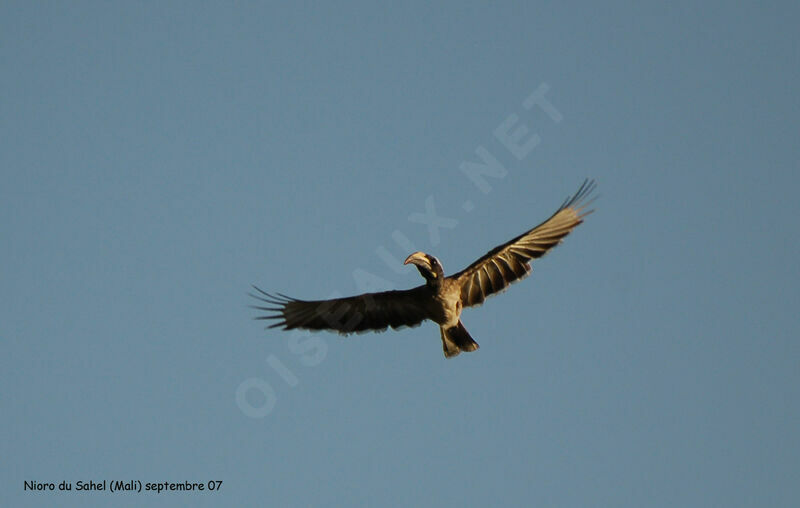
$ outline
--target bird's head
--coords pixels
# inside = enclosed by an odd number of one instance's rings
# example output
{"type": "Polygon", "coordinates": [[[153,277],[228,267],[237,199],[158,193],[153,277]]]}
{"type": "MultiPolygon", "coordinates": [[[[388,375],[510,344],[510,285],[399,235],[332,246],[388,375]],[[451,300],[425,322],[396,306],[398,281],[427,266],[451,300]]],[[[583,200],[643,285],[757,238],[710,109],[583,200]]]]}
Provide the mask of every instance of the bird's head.
{"type": "Polygon", "coordinates": [[[440,286],[444,277],[444,272],[441,264],[436,257],[419,251],[412,254],[405,260],[404,264],[414,264],[429,286],[440,286]]]}

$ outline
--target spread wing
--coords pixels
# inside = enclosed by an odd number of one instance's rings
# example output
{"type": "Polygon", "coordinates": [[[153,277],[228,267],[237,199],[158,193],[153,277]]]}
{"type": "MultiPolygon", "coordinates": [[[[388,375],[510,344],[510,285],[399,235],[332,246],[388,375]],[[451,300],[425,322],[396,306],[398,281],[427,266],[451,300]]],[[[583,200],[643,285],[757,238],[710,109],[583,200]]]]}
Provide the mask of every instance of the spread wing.
{"type": "Polygon", "coordinates": [[[586,180],[573,197],[567,199],[551,217],[539,225],[506,243],[495,248],[463,270],[449,277],[457,281],[461,288],[461,300],[464,307],[481,304],[488,296],[503,291],[511,284],[527,276],[531,272],[530,261],[542,256],[562,241],[591,211],[584,211],[591,201],[585,200],[596,187],[595,181],[586,180]]]}
{"type": "Polygon", "coordinates": [[[298,328],[313,330],[332,330],[344,334],[371,330],[382,331],[388,327],[399,328],[406,326],[416,326],[429,317],[425,307],[431,302],[432,292],[424,285],[409,290],[368,293],[350,297],[327,300],[307,301],[291,298],[281,294],[273,295],[253,286],[259,294],[250,294],[268,306],[254,306],[252,307],[272,313],[255,319],[276,320],[268,328],[282,327],[286,330],[298,328]]]}

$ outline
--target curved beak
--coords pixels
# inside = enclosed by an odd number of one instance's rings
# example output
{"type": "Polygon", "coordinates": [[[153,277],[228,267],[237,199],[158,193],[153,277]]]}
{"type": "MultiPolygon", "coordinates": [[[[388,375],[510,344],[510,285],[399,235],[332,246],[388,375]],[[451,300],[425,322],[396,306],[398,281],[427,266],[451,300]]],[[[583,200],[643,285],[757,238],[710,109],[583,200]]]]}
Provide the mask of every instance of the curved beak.
{"type": "Polygon", "coordinates": [[[430,264],[426,254],[420,251],[417,251],[408,256],[404,262],[404,266],[410,263],[412,263],[416,265],[423,266],[430,268],[430,264]]]}

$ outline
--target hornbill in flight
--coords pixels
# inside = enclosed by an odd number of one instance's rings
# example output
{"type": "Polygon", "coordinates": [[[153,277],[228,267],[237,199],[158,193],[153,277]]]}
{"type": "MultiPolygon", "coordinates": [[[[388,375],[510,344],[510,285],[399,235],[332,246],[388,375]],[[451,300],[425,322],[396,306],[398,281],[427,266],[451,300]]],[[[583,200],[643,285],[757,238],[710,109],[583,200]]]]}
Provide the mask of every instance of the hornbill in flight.
{"type": "Polygon", "coordinates": [[[479,305],[490,295],[503,291],[511,284],[527,276],[531,272],[530,262],[542,256],[562,241],[591,211],[585,210],[591,200],[586,200],[595,188],[595,182],[586,180],[572,197],[567,199],[550,218],[532,229],[493,249],[460,272],[445,277],[442,265],[436,257],[423,252],[413,252],[403,264],[414,264],[425,281],[423,285],[407,290],[395,290],[327,300],[309,301],[292,298],[278,293],[273,295],[253,286],[259,294],[250,294],[264,303],[254,308],[271,313],[255,319],[276,320],[269,328],[280,327],[284,329],[331,330],[344,334],[417,326],[427,318],[439,324],[444,355],[449,358],[464,352],[476,351],[479,347],[462,324],[460,317],[463,308],[479,305]]]}

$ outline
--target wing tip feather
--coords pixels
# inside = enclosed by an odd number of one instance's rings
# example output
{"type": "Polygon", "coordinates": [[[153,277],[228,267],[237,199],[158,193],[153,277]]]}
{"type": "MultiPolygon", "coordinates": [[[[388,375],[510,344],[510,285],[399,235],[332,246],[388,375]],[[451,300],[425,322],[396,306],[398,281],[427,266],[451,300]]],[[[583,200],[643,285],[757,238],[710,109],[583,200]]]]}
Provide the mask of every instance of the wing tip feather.
{"type": "MultiPolygon", "coordinates": [[[[569,207],[580,213],[589,205],[596,200],[598,196],[590,196],[597,188],[597,182],[593,179],[586,178],[574,195],[566,198],[559,211],[569,207]]],[[[582,217],[592,212],[594,210],[591,210],[580,215],[582,217]]]]}

